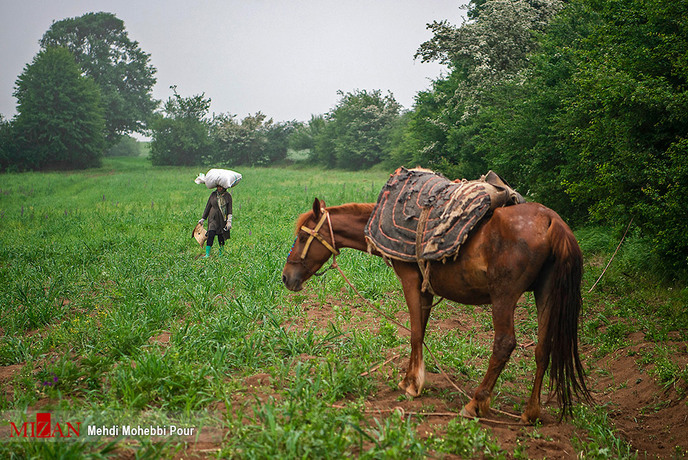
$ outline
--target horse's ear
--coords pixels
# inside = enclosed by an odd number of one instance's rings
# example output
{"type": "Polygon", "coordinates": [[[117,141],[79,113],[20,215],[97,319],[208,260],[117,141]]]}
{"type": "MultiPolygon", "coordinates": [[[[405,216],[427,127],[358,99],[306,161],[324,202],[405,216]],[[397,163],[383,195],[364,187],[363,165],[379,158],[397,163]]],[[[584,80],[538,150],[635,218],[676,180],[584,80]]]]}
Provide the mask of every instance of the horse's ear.
{"type": "Polygon", "coordinates": [[[324,200],[322,203],[317,197],[314,200],[313,207],[313,211],[314,217],[316,220],[320,218],[321,212],[321,208],[322,210],[325,206],[324,200]]]}

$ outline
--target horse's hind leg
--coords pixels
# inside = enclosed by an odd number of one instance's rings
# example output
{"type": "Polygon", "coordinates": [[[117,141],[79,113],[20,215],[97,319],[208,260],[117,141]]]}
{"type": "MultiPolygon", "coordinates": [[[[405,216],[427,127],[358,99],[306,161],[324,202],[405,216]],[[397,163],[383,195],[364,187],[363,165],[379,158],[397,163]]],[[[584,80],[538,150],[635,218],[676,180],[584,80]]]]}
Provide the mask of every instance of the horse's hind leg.
{"type": "Polygon", "coordinates": [[[408,307],[411,330],[411,352],[408,369],[404,378],[399,384],[399,388],[403,390],[409,395],[413,397],[419,396],[423,388],[425,380],[425,368],[423,356],[423,341],[433,299],[433,295],[426,292],[421,292],[422,276],[416,265],[394,262],[394,270],[401,281],[406,302],[408,307]]]}
{"type": "Polygon", "coordinates": [[[495,333],[492,354],[490,358],[488,369],[480,385],[476,390],[473,398],[462,410],[462,415],[471,417],[484,416],[489,413],[492,392],[498,378],[516,345],[514,326],[514,312],[518,296],[511,296],[493,304],[492,314],[495,333]]]}
{"type": "Polygon", "coordinates": [[[535,291],[538,319],[538,342],[535,350],[536,370],[532,391],[525,410],[521,416],[523,423],[533,423],[540,417],[540,402],[543,379],[546,371],[549,365],[550,353],[549,345],[546,340],[547,329],[550,313],[547,307],[547,303],[542,288],[535,291]]]}

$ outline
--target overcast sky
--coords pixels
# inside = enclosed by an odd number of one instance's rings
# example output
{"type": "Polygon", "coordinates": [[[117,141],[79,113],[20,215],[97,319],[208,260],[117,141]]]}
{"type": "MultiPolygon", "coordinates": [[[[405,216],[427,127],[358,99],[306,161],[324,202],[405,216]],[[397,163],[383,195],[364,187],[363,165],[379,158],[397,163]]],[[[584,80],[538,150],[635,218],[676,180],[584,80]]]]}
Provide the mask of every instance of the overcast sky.
{"type": "Polygon", "coordinates": [[[54,21],[98,11],[112,12],[123,21],[130,39],[139,42],[141,49],[151,55],[151,62],[157,71],[153,97],[164,100],[171,96],[170,85],[177,85],[178,93],[185,97],[203,93],[212,100],[211,111],[244,116],[260,111],[277,121],[308,120],[312,114],[324,114],[334,107],[339,99],[336,91],[375,90],[390,91],[405,108],[411,108],[416,93],[429,87],[431,81],[447,69],[435,63],[423,63],[413,57],[420,44],[432,37],[425,25],[435,20],[447,20],[457,25],[462,23],[466,11],[460,7],[468,0],[218,0],[202,1],[180,0],[44,0],[0,0],[0,113],[9,119],[16,114],[16,99],[12,96],[16,80],[39,50],[38,41],[54,21]]]}

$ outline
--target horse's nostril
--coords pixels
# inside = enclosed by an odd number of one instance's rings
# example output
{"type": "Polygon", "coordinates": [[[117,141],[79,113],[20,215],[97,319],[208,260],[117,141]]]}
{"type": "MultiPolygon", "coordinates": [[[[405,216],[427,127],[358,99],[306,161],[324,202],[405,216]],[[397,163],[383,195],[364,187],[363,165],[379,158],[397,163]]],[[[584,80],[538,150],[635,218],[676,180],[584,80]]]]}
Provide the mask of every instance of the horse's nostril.
{"type": "Polygon", "coordinates": [[[287,280],[286,275],[282,275],[282,280],[283,284],[285,284],[286,286],[287,280]]]}

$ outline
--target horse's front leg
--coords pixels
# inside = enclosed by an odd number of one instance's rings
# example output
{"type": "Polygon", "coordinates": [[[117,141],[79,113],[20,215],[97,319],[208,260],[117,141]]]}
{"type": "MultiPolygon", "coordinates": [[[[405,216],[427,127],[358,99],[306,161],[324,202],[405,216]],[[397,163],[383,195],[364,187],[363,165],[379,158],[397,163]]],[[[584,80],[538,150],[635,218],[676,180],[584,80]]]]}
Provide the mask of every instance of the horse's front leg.
{"type": "Polygon", "coordinates": [[[411,328],[411,353],[408,368],[404,379],[399,383],[399,387],[412,397],[416,397],[421,394],[425,380],[425,368],[423,356],[423,344],[425,332],[431,309],[433,297],[430,293],[421,291],[422,277],[417,265],[395,261],[393,265],[396,273],[401,281],[404,294],[408,309],[411,328]]]}

